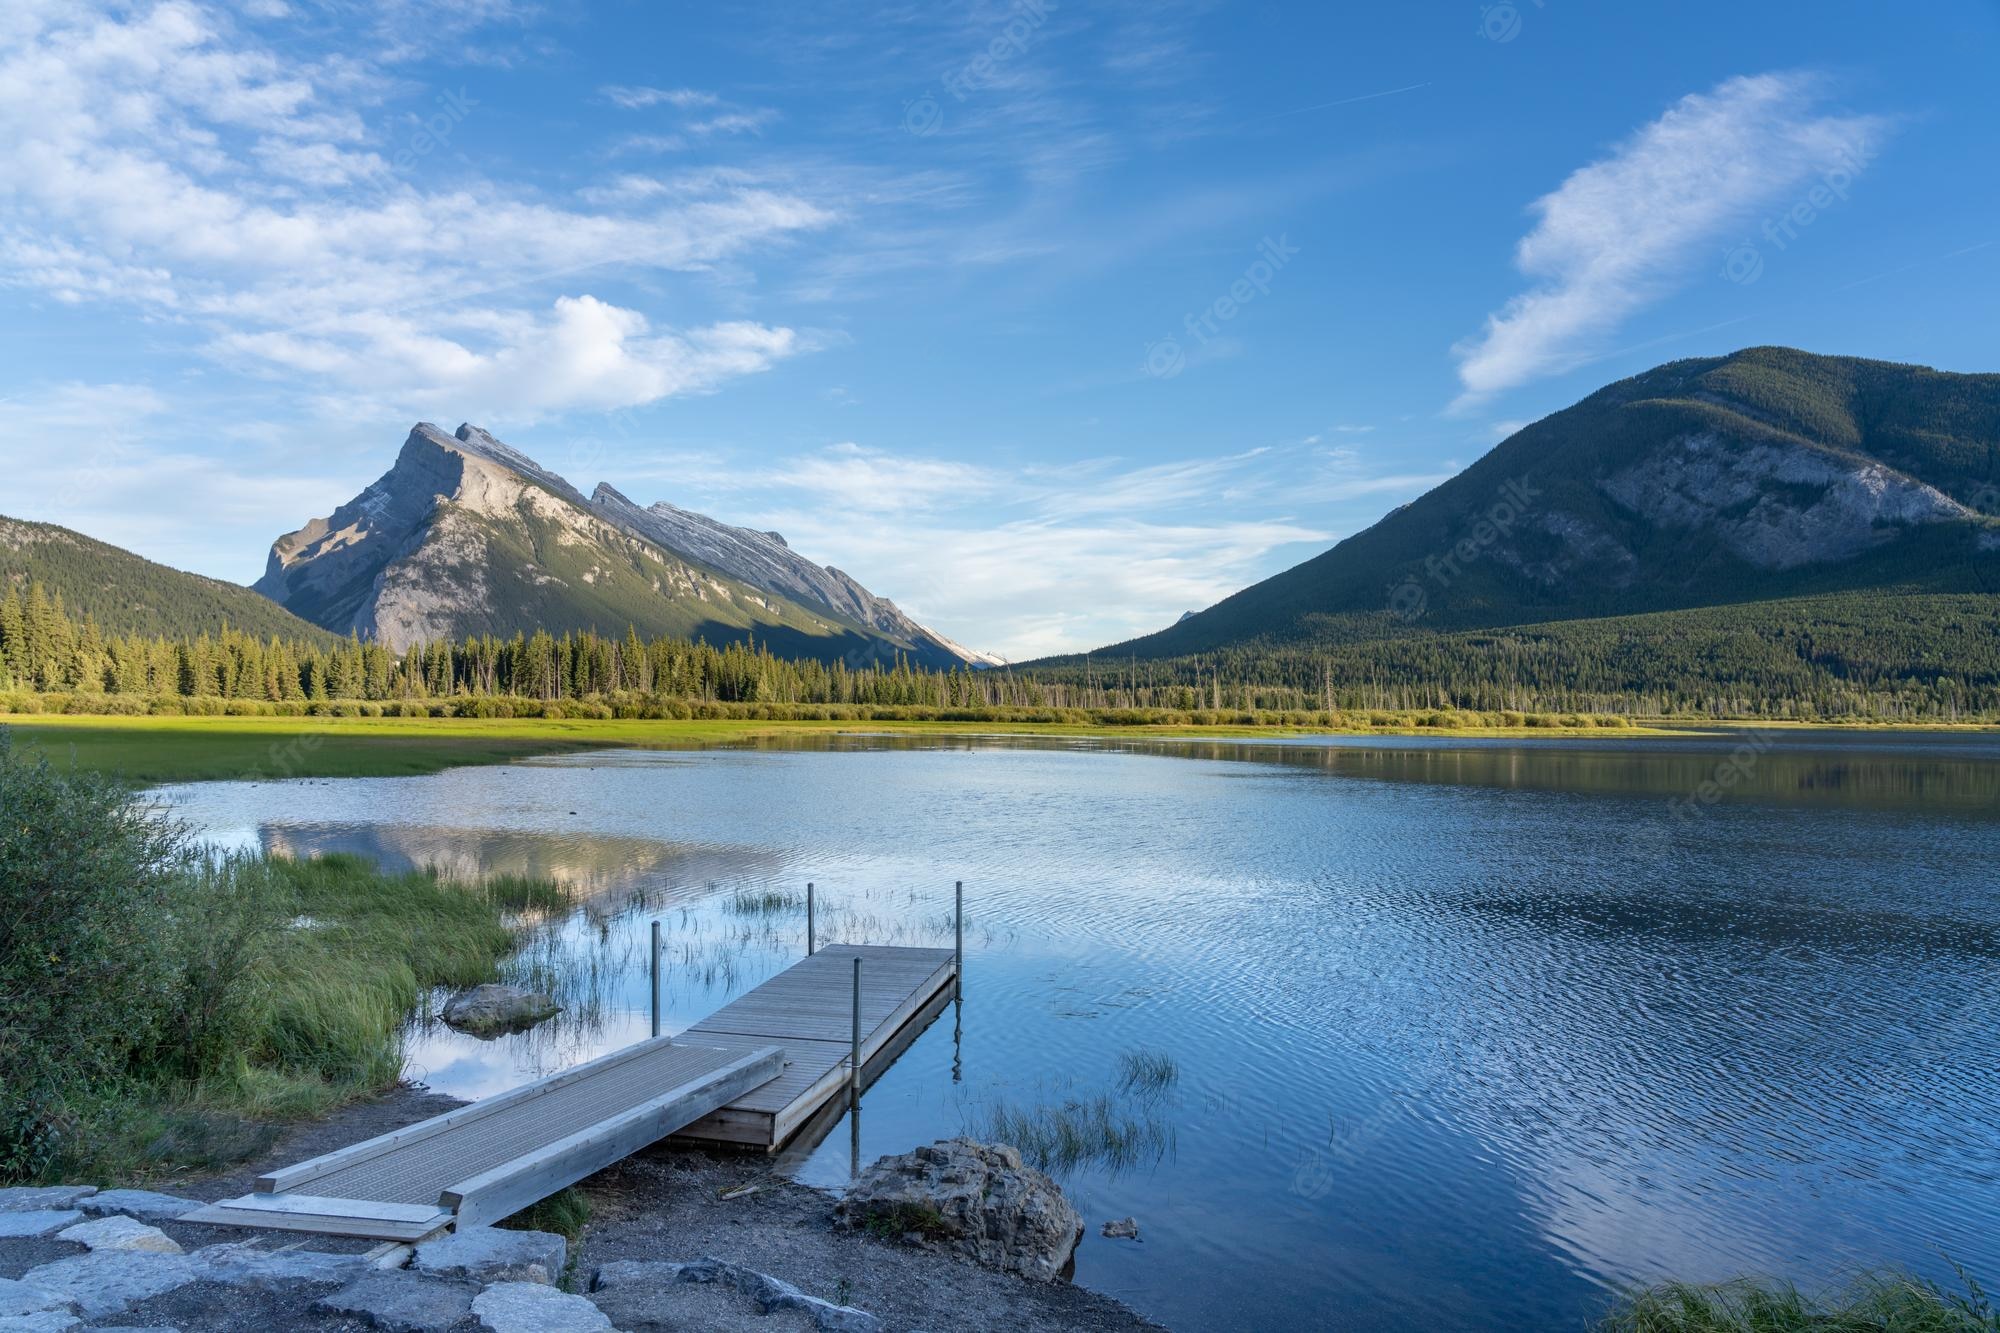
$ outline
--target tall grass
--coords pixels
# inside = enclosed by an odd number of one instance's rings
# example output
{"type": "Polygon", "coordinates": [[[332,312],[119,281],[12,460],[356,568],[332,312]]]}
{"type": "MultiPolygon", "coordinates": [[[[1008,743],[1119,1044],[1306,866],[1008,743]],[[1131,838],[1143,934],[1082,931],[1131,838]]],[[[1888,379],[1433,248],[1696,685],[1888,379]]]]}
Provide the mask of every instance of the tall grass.
{"type": "Polygon", "coordinates": [[[491,979],[518,938],[506,910],[546,909],[568,900],[556,885],[517,878],[486,886],[455,883],[429,870],[388,875],[358,856],[334,855],[303,861],[193,848],[184,829],[104,780],[18,755],[0,732],[0,993],[0,1180],[119,1177],[242,1156],[269,1138],[258,1120],[320,1112],[345,1099],[391,1085],[400,1076],[405,1020],[432,988],[467,986],[491,979]]]}
{"type": "Polygon", "coordinates": [[[1086,1166],[1096,1166],[1115,1172],[1159,1163],[1175,1150],[1178,1141],[1174,1127],[1151,1109],[1128,1109],[1107,1093],[1032,1106],[1017,1106],[1001,1100],[987,1108],[980,1130],[985,1139],[1017,1147],[1028,1162],[1053,1174],[1066,1174],[1086,1166]]]}
{"type": "Polygon", "coordinates": [[[775,889],[740,889],[724,902],[724,910],[737,917],[764,917],[790,914],[804,909],[804,895],[794,891],[775,889]]]}
{"type": "Polygon", "coordinates": [[[1120,1056],[1120,1086],[1122,1091],[1146,1095],[1162,1095],[1178,1084],[1180,1068],[1170,1053],[1141,1048],[1124,1051],[1120,1056]]]}
{"type": "Polygon", "coordinates": [[[1808,1297],[1791,1284],[1742,1279],[1715,1285],[1668,1283],[1629,1294],[1600,1327],[1603,1333],[2000,1333],[2000,1316],[1976,1280],[1960,1271],[1964,1292],[1949,1292],[1928,1281],[1896,1273],[1873,1274],[1858,1279],[1844,1290],[1821,1298],[1808,1297]]]}

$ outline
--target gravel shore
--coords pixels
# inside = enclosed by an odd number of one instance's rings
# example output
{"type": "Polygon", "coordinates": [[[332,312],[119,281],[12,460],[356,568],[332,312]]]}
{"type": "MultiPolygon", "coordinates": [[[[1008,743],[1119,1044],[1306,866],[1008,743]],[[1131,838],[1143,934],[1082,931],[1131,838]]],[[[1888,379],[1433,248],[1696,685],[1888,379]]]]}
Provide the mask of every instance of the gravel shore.
{"type": "MultiPolygon", "coordinates": [[[[593,1210],[561,1285],[586,1296],[599,1267],[620,1261],[688,1263],[710,1256],[781,1280],[813,1297],[870,1312],[885,1330],[1017,1330],[1027,1333],[1160,1329],[1110,1298],[1069,1284],[1035,1284],[949,1256],[833,1227],[833,1196],[783,1179],[764,1156],[657,1150],[643,1153],[582,1183],[593,1210]]],[[[140,1301],[115,1315],[86,1320],[83,1327],[175,1328],[185,1333],[240,1333],[277,1327],[319,1333],[356,1331],[373,1326],[353,1316],[311,1308],[341,1284],[303,1281],[230,1287],[200,1280],[140,1301]]],[[[260,1159],[220,1175],[152,1183],[155,1189],[209,1202],[247,1192],[261,1172],[422,1120],[459,1103],[413,1086],[292,1128],[260,1159]]],[[[776,1330],[814,1326],[793,1309],[761,1315],[725,1287],[666,1287],[658,1309],[641,1296],[600,1302],[627,1333],[675,1329],[776,1330]]],[[[249,1239],[255,1250],[275,1250],[303,1239],[308,1249],[355,1253],[364,1243],[273,1233],[263,1235],[163,1221],[160,1228],[188,1250],[249,1239]]],[[[82,1246],[52,1238],[0,1241],[0,1278],[20,1278],[33,1267],[86,1253],[82,1246]]],[[[482,1326],[470,1317],[461,1325],[468,1333],[482,1326]]]]}

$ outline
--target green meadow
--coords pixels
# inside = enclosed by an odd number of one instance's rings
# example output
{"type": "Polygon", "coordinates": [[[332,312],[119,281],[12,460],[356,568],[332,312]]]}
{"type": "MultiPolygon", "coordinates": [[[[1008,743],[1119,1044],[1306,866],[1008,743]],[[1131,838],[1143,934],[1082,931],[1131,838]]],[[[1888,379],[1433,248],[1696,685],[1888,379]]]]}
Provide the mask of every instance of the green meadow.
{"type": "Polygon", "coordinates": [[[1619,736],[1668,733],[1631,725],[1623,718],[1443,713],[1342,714],[1335,726],[1145,721],[948,721],[898,718],[776,721],[752,718],[678,719],[182,716],[0,715],[21,746],[43,752],[54,762],[143,784],[178,781],[422,775],[458,766],[503,763],[539,755],[608,748],[689,749],[798,737],[867,734],[914,736],[1031,735],[1073,737],[1198,737],[1212,739],[1301,734],[1553,735],[1614,729],[1619,736]]]}

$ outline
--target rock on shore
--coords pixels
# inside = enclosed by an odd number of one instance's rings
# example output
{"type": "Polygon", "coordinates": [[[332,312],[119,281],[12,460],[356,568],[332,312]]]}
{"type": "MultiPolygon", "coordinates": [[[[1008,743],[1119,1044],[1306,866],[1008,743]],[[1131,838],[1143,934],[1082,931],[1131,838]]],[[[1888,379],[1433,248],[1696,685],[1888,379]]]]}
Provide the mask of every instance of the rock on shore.
{"type": "Polygon", "coordinates": [[[878,1160],[857,1179],[837,1209],[840,1224],[904,1239],[908,1243],[950,1250],[987,1266],[1041,1282],[1067,1281],[1073,1272],[1074,1252],[1084,1232],[1084,1220],[1049,1176],[1025,1164],[1015,1147],[957,1138],[878,1160]]]}

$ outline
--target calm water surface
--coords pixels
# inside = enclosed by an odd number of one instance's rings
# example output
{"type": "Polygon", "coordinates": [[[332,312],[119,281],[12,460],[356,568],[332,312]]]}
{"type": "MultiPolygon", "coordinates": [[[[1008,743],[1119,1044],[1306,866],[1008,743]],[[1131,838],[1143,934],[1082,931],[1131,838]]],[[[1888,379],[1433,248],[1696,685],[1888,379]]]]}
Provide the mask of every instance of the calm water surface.
{"type": "MultiPolygon", "coordinates": [[[[568,1014],[533,1034],[482,1044],[426,1023],[412,1034],[411,1073],[445,1092],[477,1098],[645,1035],[647,921],[667,923],[671,1027],[684,1027],[801,955],[803,907],[738,900],[819,884],[824,938],[948,943],[952,880],[968,884],[967,994],[957,1029],[947,1011],[863,1100],[860,1161],[985,1125],[999,1106],[1025,1111],[1103,1096],[1144,1141],[1137,1162],[1084,1164],[1064,1180],[1090,1224],[1077,1277],[1181,1329],[1585,1329],[1619,1282],[1767,1272],[1815,1282],[1886,1262],[1948,1277],[1947,1256],[2000,1283],[2000,742],[1990,737],[1791,733],[1776,739],[1111,744],[827,738],[799,747],[577,756],[419,778],[197,785],[167,789],[179,812],[220,841],[298,852],[357,849],[392,863],[553,874],[586,896],[573,916],[550,923],[522,965],[559,967],[568,1014]],[[1167,1052],[1179,1077],[1164,1093],[1121,1088],[1122,1054],[1167,1052]],[[1131,1213],[1144,1229],[1140,1244],[1100,1239],[1098,1224],[1131,1213]]],[[[853,1166],[847,1122],[787,1159],[800,1179],[837,1189],[853,1166]]]]}

